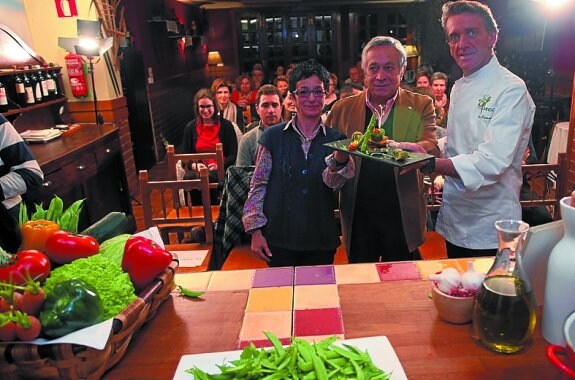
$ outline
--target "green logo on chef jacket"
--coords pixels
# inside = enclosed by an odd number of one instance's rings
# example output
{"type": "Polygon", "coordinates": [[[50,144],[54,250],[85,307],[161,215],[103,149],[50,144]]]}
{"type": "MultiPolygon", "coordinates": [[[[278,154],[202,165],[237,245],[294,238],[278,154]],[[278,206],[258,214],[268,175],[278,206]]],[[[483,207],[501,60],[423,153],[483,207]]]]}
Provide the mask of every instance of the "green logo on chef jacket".
{"type": "Polygon", "coordinates": [[[491,96],[489,95],[484,95],[478,102],[478,106],[480,110],[480,114],[479,114],[478,118],[481,119],[491,120],[494,110],[495,112],[495,107],[487,107],[487,105],[491,100],[491,96]],[[486,113],[488,114],[484,114],[484,112],[486,113]]]}

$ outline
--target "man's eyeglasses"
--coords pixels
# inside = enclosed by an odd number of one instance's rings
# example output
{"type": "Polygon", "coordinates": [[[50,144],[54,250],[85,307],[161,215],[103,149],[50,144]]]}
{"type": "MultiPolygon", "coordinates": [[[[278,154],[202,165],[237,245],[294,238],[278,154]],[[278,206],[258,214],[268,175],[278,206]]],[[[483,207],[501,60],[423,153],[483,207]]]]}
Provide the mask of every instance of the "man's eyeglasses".
{"type": "Polygon", "coordinates": [[[214,107],[214,106],[210,104],[211,105],[199,105],[199,109],[210,109],[214,107]]]}
{"type": "Polygon", "coordinates": [[[325,95],[326,94],[325,90],[321,89],[313,90],[307,90],[303,89],[301,90],[297,90],[293,92],[294,94],[303,98],[308,98],[312,93],[314,97],[321,97],[325,95]]]}

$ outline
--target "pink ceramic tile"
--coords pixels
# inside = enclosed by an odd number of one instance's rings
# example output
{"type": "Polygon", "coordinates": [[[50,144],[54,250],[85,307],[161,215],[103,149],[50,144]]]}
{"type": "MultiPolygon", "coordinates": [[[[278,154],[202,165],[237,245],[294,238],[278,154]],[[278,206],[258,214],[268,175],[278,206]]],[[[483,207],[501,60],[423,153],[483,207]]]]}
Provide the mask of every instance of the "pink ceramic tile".
{"type": "Polygon", "coordinates": [[[340,308],[330,308],[328,309],[321,309],[299,310],[294,310],[294,336],[319,336],[328,335],[343,334],[344,332],[342,317],[340,308]]]}
{"type": "MultiPolygon", "coordinates": [[[[242,349],[248,346],[252,343],[253,343],[255,347],[259,348],[264,347],[272,347],[272,346],[271,342],[267,339],[263,340],[241,341],[240,340],[238,349],[242,349]]],[[[291,338],[281,338],[280,341],[283,345],[289,345],[291,342],[291,338]]]]}
{"type": "Polygon", "coordinates": [[[283,267],[281,268],[276,268],[256,269],[253,284],[254,288],[270,287],[293,286],[294,271],[294,267],[283,267]]]}
{"type": "Polygon", "coordinates": [[[297,267],[295,269],[295,285],[305,285],[328,284],[335,284],[335,274],[334,267],[331,265],[327,266],[319,266],[297,267]]]}
{"type": "Polygon", "coordinates": [[[392,263],[380,263],[376,264],[376,268],[379,274],[381,281],[387,281],[410,280],[420,280],[421,278],[414,263],[410,262],[396,262],[392,263]]]}
{"type": "Polygon", "coordinates": [[[265,311],[291,311],[293,302],[293,289],[290,285],[289,287],[263,288],[254,288],[250,289],[246,308],[246,312],[265,311]]]}
{"type": "Polygon", "coordinates": [[[368,263],[366,264],[354,264],[338,265],[334,266],[336,277],[336,284],[349,284],[372,283],[376,283],[381,282],[376,268],[375,263],[368,263]]]}
{"type": "Polygon", "coordinates": [[[337,285],[308,285],[304,286],[294,286],[294,298],[293,309],[297,310],[314,309],[336,308],[340,306],[339,301],[339,297],[337,285]]]}
{"type": "Polygon", "coordinates": [[[240,341],[263,340],[267,339],[263,333],[266,331],[272,332],[277,338],[287,338],[291,337],[292,325],[292,311],[274,311],[272,312],[255,312],[245,313],[239,338],[240,341]]]}

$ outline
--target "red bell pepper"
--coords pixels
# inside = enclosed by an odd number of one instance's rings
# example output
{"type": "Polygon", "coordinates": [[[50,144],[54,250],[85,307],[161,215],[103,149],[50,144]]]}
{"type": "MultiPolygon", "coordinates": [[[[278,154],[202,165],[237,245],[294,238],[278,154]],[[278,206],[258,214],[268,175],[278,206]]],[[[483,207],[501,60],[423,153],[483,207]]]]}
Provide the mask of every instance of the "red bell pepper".
{"type": "Polygon", "coordinates": [[[99,251],[99,245],[96,239],[90,236],[76,234],[60,230],[61,231],[54,232],[47,238],[45,246],[45,253],[51,261],[60,264],[67,264],[79,258],[85,258],[97,254],[99,251]]]}
{"type": "Polygon", "coordinates": [[[150,239],[138,236],[134,236],[127,240],[124,249],[124,253],[121,266],[124,271],[128,273],[135,288],[141,290],[155,278],[160,273],[169,266],[173,258],[172,254],[150,239]]]}
{"type": "Polygon", "coordinates": [[[22,285],[26,284],[28,278],[32,278],[36,281],[43,282],[49,275],[51,267],[48,257],[41,252],[36,250],[31,250],[21,251],[16,254],[11,254],[0,248],[0,282],[6,283],[11,281],[17,285],[22,285]]]}

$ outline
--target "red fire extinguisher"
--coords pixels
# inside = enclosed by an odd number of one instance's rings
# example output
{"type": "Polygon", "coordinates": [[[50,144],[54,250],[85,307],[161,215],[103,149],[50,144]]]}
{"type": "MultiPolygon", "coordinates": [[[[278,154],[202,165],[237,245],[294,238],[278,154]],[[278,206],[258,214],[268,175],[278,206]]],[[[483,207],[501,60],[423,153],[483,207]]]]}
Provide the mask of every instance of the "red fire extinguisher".
{"type": "Polygon", "coordinates": [[[65,56],[65,62],[68,73],[69,79],[70,84],[73,96],[79,98],[86,97],[88,94],[88,90],[85,72],[83,62],[80,55],[74,53],[70,53],[65,56]]]}

